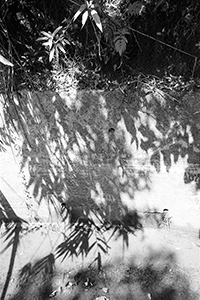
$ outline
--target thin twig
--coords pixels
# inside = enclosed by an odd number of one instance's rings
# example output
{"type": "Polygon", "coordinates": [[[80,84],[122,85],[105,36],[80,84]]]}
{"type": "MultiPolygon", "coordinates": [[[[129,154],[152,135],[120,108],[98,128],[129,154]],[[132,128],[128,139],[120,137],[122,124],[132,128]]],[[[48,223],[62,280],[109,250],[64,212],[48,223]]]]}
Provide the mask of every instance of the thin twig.
{"type": "Polygon", "coordinates": [[[192,79],[194,76],[194,74],[197,63],[198,58],[196,56],[194,63],[192,71],[192,79]]]}
{"type": "Polygon", "coordinates": [[[175,50],[189,56],[194,58],[197,59],[197,56],[191,54],[183,50],[179,49],[164,42],[153,37],[139,31],[135,29],[131,28],[129,29],[131,30],[138,33],[139,34],[144,36],[157,42],[162,44],[175,50]]]}

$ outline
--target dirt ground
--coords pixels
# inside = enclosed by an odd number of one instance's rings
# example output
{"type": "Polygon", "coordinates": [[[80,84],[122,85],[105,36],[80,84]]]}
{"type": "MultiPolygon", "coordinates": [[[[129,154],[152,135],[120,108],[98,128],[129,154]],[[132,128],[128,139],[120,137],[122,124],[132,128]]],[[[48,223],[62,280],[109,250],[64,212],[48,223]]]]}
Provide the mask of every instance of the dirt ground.
{"type": "MultiPolygon", "coordinates": [[[[102,260],[105,266],[108,264],[114,265],[119,273],[121,268],[120,264],[126,262],[127,264],[134,259],[134,263],[138,265],[145,265],[151,255],[158,255],[155,259],[155,263],[161,262],[163,264],[167,264],[168,256],[173,256],[173,267],[183,274],[187,279],[190,289],[199,295],[196,299],[200,299],[200,241],[198,237],[198,231],[193,229],[189,229],[172,226],[172,229],[164,228],[159,229],[152,226],[139,233],[135,236],[130,235],[129,245],[128,249],[123,249],[123,244],[121,240],[111,240],[110,245],[109,255],[105,255],[102,260]],[[117,259],[117,268],[115,262],[117,259]]],[[[31,233],[22,238],[15,262],[14,270],[6,299],[21,299],[13,297],[18,287],[18,283],[17,278],[19,270],[23,268],[27,264],[31,262],[33,264],[39,259],[55,251],[55,246],[63,239],[55,224],[54,227],[45,232],[44,229],[31,233]]],[[[56,262],[56,274],[52,286],[52,291],[65,284],[66,282],[65,274],[88,266],[89,262],[95,257],[95,252],[84,260],[80,258],[76,259],[66,259],[63,263],[59,258],[56,262]]],[[[0,289],[2,290],[8,268],[10,253],[8,249],[1,257],[0,289]]],[[[65,293],[63,298],[55,297],[55,299],[65,299],[65,293]]],[[[1,238],[1,250],[3,245],[1,238]]],[[[28,299],[38,299],[33,297],[28,299]]]]}
{"type": "MultiPolygon", "coordinates": [[[[200,299],[200,242],[199,235],[200,196],[199,192],[195,191],[193,185],[184,185],[183,180],[184,161],[179,163],[168,172],[164,171],[159,174],[153,174],[152,179],[153,184],[150,191],[135,195],[134,205],[141,211],[147,204],[149,208],[157,207],[160,210],[167,206],[172,216],[172,223],[170,229],[166,228],[157,229],[156,226],[148,224],[144,231],[137,234],[136,236],[130,235],[129,245],[128,249],[124,249],[121,240],[111,240],[109,254],[102,258],[104,265],[111,264],[119,271],[115,271],[116,280],[121,267],[116,261],[118,258],[122,262],[126,261],[128,263],[134,258],[138,265],[143,265],[148,261],[149,256],[156,255],[155,262],[162,261],[165,265],[168,264],[168,257],[173,257],[173,267],[176,268],[186,277],[189,284],[189,289],[198,294],[199,296],[191,299],[200,299]]],[[[63,238],[56,225],[30,233],[21,239],[20,246],[17,253],[14,269],[8,291],[6,299],[10,300],[19,299],[25,299],[13,296],[18,289],[17,282],[17,278],[19,270],[29,263],[33,264],[39,259],[50,253],[54,253],[56,247],[63,238]]],[[[7,167],[0,170],[1,188],[8,199],[11,199],[11,204],[16,212],[20,216],[28,220],[31,216],[24,202],[24,192],[17,162],[10,159],[11,156],[0,153],[0,161],[7,167]]],[[[85,267],[95,254],[95,253],[83,260],[80,258],[72,260],[68,259],[63,262],[60,259],[56,260],[56,275],[52,284],[51,292],[66,282],[65,276],[69,271],[76,270],[85,267]]],[[[3,289],[10,260],[10,250],[8,249],[5,253],[1,254],[0,259],[1,270],[0,277],[0,291],[3,289]]],[[[41,206],[39,210],[35,205],[34,209],[39,215],[45,219],[46,209],[41,206]]],[[[2,250],[5,245],[3,239],[0,239],[0,249],[2,250]]],[[[58,296],[54,299],[68,299],[64,293],[64,296],[58,296]]],[[[107,294],[107,299],[120,299],[115,296],[109,297],[107,294]]],[[[39,299],[30,296],[29,299],[39,299]]],[[[146,299],[137,297],[137,299],[146,299]]]]}

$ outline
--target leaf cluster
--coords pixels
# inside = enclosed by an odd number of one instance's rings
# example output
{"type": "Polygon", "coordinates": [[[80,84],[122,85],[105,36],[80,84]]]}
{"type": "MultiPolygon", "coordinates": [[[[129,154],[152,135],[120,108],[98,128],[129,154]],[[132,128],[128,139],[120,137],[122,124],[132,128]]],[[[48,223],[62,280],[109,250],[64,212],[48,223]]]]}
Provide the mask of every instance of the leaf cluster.
{"type": "MultiPolygon", "coordinates": [[[[193,0],[179,3],[175,0],[167,1],[133,1],[125,0],[111,1],[107,0],[97,1],[69,1],[66,5],[65,1],[61,1],[56,5],[51,1],[24,1],[12,0],[8,2],[4,0],[1,9],[0,41],[2,45],[0,51],[1,58],[0,62],[7,66],[14,66],[16,77],[14,82],[17,87],[24,85],[30,88],[31,82],[35,89],[40,83],[34,80],[29,80],[36,74],[42,79],[43,85],[51,87],[48,82],[51,77],[51,70],[59,67],[64,72],[69,72],[69,61],[94,72],[106,80],[109,76],[114,79],[130,75],[135,70],[162,75],[170,68],[171,72],[176,76],[183,75],[191,76],[194,65],[194,57],[198,56],[199,50],[198,46],[199,40],[198,22],[199,10],[199,3],[193,0]]],[[[199,67],[197,63],[195,67],[196,74],[199,67]]]]}

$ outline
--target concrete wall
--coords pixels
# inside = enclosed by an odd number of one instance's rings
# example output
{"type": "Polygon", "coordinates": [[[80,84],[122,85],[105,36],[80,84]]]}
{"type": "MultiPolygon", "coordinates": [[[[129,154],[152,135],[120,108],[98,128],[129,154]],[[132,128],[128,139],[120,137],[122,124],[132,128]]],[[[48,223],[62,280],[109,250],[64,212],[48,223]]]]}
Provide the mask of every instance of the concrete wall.
{"type": "MultiPolygon", "coordinates": [[[[173,223],[177,225],[192,226],[199,227],[200,201],[200,197],[199,192],[195,190],[194,183],[185,184],[183,179],[185,169],[188,165],[188,153],[183,157],[179,156],[175,163],[173,154],[169,152],[171,167],[167,166],[162,155],[160,155],[159,162],[159,172],[152,166],[151,161],[152,154],[155,152],[155,146],[159,149],[162,140],[164,140],[164,134],[159,128],[157,120],[146,111],[138,110],[136,115],[131,106],[129,108],[122,106],[121,95],[119,91],[111,94],[102,92],[80,92],[74,91],[70,94],[38,93],[33,93],[23,92],[22,100],[27,104],[23,106],[23,117],[27,125],[27,130],[31,130],[35,125],[31,123],[34,118],[34,114],[40,113],[41,128],[47,126],[47,114],[54,116],[56,131],[59,127],[59,132],[63,145],[63,149],[67,149],[67,143],[71,143],[67,136],[70,131],[76,131],[84,135],[84,130],[93,134],[94,139],[101,136],[103,142],[107,145],[120,148],[120,142],[130,156],[127,163],[136,170],[142,171],[144,175],[144,181],[141,175],[137,188],[132,190],[131,196],[125,192],[120,191],[120,198],[132,208],[138,208],[140,211],[148,209],[157,209],[161,212],[163,208],[168,208],[173,218],[173,223]],[[110,138],[108,132],[109,128],[115,128],[114,137],[110,138]],[[146,152],[141,144],[145,142],[149,143],[148,148],[146,152]],[[148,128],[148,132],[144,133],[141,128],[148,128]],[[132,116],[127,123],[128,114],[132,116]],[[37,101],[41,101],[42,105],[40,107],[37,101]],[[79,130],[81,124],[83,131],[79,130]],[[64,126],[66,121],[67,129],[64,126]],[[32,108],[28,107],[33,104],[32,108]],[[72,123],[75,124],[70,128],[72,123]],[[153,142],[151,147],[152,138],[153,142]]],[[[23,172],[20,171],[20,166],[22,161],[22,157],[19,153],[24,139],[21,134],[18,136],[14,134],[15,142],[11,146],[6,146],[6,152],[0,152],[0,175],[1,189],[4,194],[17,214],[24,218],[32,218],[36,213],[47,221],[47,217],[48,211],[46,203],[42,201],[39,207],[36,203],[37,197],[32,196],[33,185],[27,192],[25,185],[30,178],[27,161],[23,172]]],[[[71,148],[68,153],[72,160],[78,157],[75,147],[74,153],[71,148]]],[[[183,148],[187,150],[189,146],[184,141],[179,139],[178,143],[183,144],[183,148]]],[[[169,149],[169,145],[165,144],[161,151],[169,149]]],[[[37,129],[33,137],[37,143],[37,129]]],[[[119,176],[122,180],[122,173],[119,172],[119,176]]],[[[83,141],[82,148],[86,147],[83,141]]],[[[52,207],[52,215],[55,215],[52,207]]],[[[2,123],[2,128],[6,123],[2,123]]],[[[49,127],[50,131],[54,127],[49,127]]],[[[89,146],[93,147],[92,142],[89,146]]],[[[120,171],[120,163],[118,166],[120,171]]],[[[54,145],[51,145],[53,150],[54,145]]],[[[1,114],[3,117],[3,110],[1,114]]],[[[167,129],[165,133],[167,136],[167,129]]]]}

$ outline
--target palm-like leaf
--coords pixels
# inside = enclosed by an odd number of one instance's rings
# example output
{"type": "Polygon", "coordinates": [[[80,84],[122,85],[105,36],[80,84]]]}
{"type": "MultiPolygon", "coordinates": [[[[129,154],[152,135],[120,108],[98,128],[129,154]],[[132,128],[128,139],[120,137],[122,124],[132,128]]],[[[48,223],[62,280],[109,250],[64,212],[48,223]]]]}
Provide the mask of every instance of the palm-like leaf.
{"type": "Polygon", "coordinates": [[[55,261],[54,255],[51,253],[50,254],[37,261],[34,265],[31,265],[31,263],[26,264],[21,270],[19,276],[19,284],[22,285],[27,283],[27,281],[31,279],[33,282],[34,280],[34,279],[37,275],[42,273],[46,275],[51,274],[53,274],[54,265],[55,261]]]}
{"type": "Polygon", "coordinates": [[[74,227],[74,229],[66,240],[57,247],[57,255],[58,257],[63,256],[63,260],[68,256],[79,256],[80,254],[83,256],[88,254],[89,252],[89,248],[91,251],[91,248],[89,244],[89,240],[92,234],[92,229],[90,219],[84,218],[85,219],[78,220],[78,221],[74,227]]]}

